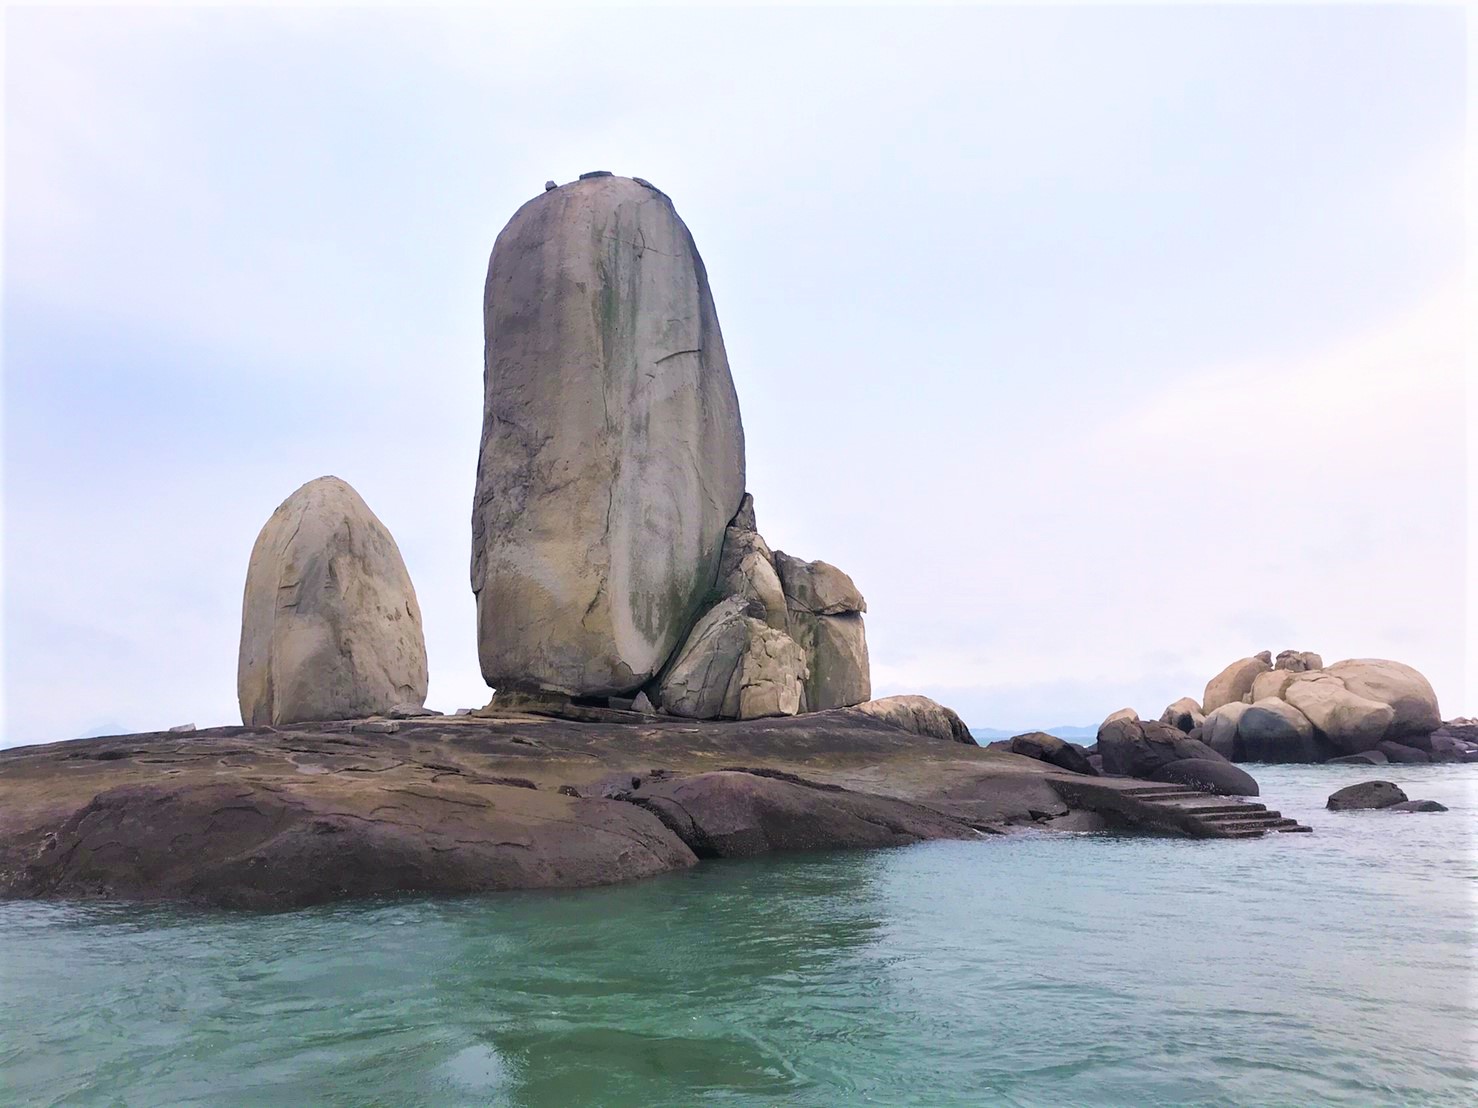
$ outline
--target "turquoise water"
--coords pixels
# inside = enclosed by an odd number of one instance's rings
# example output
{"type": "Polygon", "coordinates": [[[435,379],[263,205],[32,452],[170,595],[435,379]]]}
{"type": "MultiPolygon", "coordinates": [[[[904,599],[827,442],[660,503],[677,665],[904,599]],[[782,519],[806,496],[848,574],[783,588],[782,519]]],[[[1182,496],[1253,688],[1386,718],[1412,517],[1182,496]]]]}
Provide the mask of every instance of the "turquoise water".
{"type": "Polygon", "coordinates": [[[259,916],[94,905],[0,904],[0,1091],[6,1104],[248,1105],[841,1105],[1472,1104],[1478,1096],[1478,995],[1474,945],[1478,765],[1427,767],[1253,767],[1269,804],[1314,825],[1315,833],[1245,842],[1043,834],[873,852],[703,864],[686,873],[604,890],[370,904],[259,916]],[[1337,786],[1380,775],[1453,808],[1447,814],[1325,813],[1322,800],[1337,786]]]}

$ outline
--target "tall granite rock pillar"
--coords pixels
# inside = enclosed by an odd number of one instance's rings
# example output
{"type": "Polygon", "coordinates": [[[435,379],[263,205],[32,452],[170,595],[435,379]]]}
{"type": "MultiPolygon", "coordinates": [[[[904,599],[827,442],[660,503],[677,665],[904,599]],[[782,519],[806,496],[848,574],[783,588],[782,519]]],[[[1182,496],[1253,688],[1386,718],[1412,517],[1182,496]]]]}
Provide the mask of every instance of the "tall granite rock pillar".
{"type": "Polygon", "coordinates": [[[522,206],[498,237],[491,256],[485,294],[484,425],[473,511],[472,586],[477,598],[479,655],[484,679],[495,688],[551,691],[576,696],[620,695],[638,689],[658,672],[701,613],[718,573],[725,528],[738,509],[745,490],[744,442],[737,401],[706,273],[691,236],[666,195],[644,183],[605,174],[589,176],[540,195],[522,206]]]}

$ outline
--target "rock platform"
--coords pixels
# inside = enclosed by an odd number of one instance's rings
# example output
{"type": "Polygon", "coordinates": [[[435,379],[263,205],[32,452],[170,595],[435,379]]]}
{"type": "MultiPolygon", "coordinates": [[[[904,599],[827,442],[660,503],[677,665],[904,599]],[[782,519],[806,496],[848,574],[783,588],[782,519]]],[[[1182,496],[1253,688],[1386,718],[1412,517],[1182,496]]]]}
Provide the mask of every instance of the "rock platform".
{"type": "Polygon", "coordinates": [[[450,894],[614,883],[691,866],[702,858],[747,856],[771,851],[893,846],[935,839],[974,839],[1023,827],[1069,830],[1138,829],[1187,835],[1279,829],[1262,808],[1143,781],[1079,777],[1029,757],[913,734],[857,709],[727,723],[615,712],[587,722],[519,713],[224,728],[114,736],[0,751],[0,897],[171,900],[237,908],[275,909],[392,893],[450,894]]]}

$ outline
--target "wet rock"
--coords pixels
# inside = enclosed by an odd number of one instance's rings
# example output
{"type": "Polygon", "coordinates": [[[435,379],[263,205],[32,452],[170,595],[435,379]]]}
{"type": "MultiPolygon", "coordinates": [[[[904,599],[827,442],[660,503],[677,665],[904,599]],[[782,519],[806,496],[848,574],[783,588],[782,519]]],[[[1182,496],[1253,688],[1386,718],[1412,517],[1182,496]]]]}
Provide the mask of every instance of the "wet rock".
{"type": "Polygon", "coordinates": [[[1407,801],[1385,806],[1382,810],[1396,812],[1444,812],[1450,810],[1445,806],[1432,800],[1418,800],[1416,801],[1407,801]]]}
{"type": "Polygon", "coordinates": [[[1158,768],[1151,776],[1151,780],[1181,784],[1215,795],[1248,796],[1259,796],[1259,786],[1252,776],[1237,766],[1219,759],[1184,759],[1166,763],[1158,768]]]}
{"type": "Polygon", "coordinates": [[[1276,698],[1270,698],[1245,707],[1237,726],[1237,759],[1243,761],[1273,763],[1305,763],[1320,760],[1313,725],[1298,709],[1276,698]]]}
{"type": "Polygon", "coordinates": [[[1408,796],[1392,782],[1376,780],[1354,784],[1338,790],[1329,796],[1326,806],[1330,810],[1337,811],[1384,808],[1398,803],[1407,802],[1408,796]]]}
{"type": "Polygon", "coordinates": [[[1430,755],[1424,751],[1395,742],[1387,740],[1383,740],[1378,743],[1376,749],[1385,756],[1389,762],[1401,764],[1425,764],[1431,761],[1430,755]]]}
{"type": "Polygon", "coordinates": [[[1373,750],[1351,755],[1347,755],[1328,759],[1326,764],[1379,765],[1387,764],[1389,760],[1384,753],[1378,750],[1373,750]]]}
{"type": "Polygon", "coordinates": [[[1176,728],[1159,722],[1133,721],[1121,718],[1107,722],[1098,731],[1098,747],[1102,757],[1103,770],[1106,774],[1149,778],[1164,764],[1186,758],[1203,758],[1216,761],[1220,756],[1205,743],[1190,739],[1176,728]]]}

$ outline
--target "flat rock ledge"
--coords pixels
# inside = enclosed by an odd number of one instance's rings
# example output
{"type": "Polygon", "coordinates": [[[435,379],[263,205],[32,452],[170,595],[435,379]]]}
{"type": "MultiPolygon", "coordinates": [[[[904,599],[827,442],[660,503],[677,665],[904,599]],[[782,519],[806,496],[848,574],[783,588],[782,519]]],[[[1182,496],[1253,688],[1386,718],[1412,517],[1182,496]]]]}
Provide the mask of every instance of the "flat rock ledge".
{"type": "Polygon", "coordinates": [[[607,884],[682,869],[703,858],[748,856],[771,851],[895,846],[937,839],[973,839],[1023,826],[1057,829],[1166,828],[1137,820],[1133,798],[1114,793],[1145,782],[1096,782],[1092,790],[1062,786],[1072,775],[1033,759],[913,734],[853,708],[796,717],[723,722],[632,715],[633,722],[576,721],[521,714],[406,718],[390,733],[364,731],[355,720],[115,736],[0,751],[0,897],[179,901],[231,908],[276,909],[395,893],[446,894],[607,884]]]}

